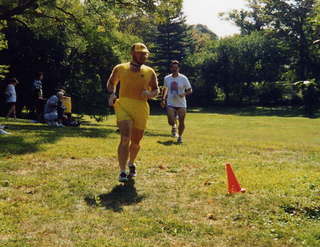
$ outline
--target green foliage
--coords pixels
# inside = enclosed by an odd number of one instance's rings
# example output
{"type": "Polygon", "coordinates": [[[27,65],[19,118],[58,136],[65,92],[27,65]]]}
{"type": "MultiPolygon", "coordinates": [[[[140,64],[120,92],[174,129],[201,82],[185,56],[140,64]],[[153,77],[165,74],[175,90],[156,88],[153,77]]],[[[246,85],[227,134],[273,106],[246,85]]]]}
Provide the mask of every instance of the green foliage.
{"type": "MultiPolygon", "coordinates": [[[[7,48],[7,40],[5,39],[5,35],[3,33],[3,29],[5,28],[6,24],[6,22],[2,21],[0,21],[0,52],[7,48]]],[[[0,64],[0,80],[3,79],[8,72],[8,70],[9,66],[7,65],[0,64]]]]}
{"type": "Polygon", "coordinates": [[[285,51],[281,49],[276,39],[275,39],[267,33],[259,32],[254,32],[246,36],[235,36],[223,39],[218,42],[211,48],[213,55],[205,60],[203,68],[203,75],[206,80],[222,89],[225,95],[225,103],[237,102],[241,102],[244,98],[248,97],[250,102],[250,84],[259,81],[267,81],[272,82],[279,79],[283,66],[286,61],[286,55],[285,51]]]}
{"type": "Polygon", "coordinates": [[[303,80],[308,78],[315,72],[312,66],[312,58],[311,54],[312,43],[316,35],[312,27],[312,19],[315,13],[316,0],[295,0],[291,1],[287,0],[248,0],[248,4],[249,10],[235,10],[228,14],[228,19],[230,20],[240,27],[243,34],[249,34],[254,31],[269,30],[273,32],[284,44],[286,46],[291,50],[291,57],[292,61],[290,65],[297,75],[298,79],[303,80]]]}
{"type": "Polygon", "coordinates": [[[2,63],[0,67],[0,77],[9,76],[17,76],[21,84],[17,87],[20,108],[30,105],[30,85],[35,71],[45,72],[45,92],[48,97],[59,87],[64,87],[73,100],[73,110],[79,113],[87,113],[95,116],[108,113],[105,104],[105,84],[114,64],[130,60],[129,49],[133,42],[145,42],[151,50],[151,65],[158,71],[160,83],[167,73],[170,60],[175,59],[182,61],[182,72],[188,76],[195,90],[190,99],[191,105],[208,105],[217,100],[223,99],[226,103],[241,103],[274,105],[289,102],[306,102],[302,93],[292,93],[290,101],[287,97],[287,86],[296,81],[312,78],[319,79],[320,48],[316,41],[319,28],[319,0],[247,0],[248,8],[244,10],[235,10],[223,16],[239,26],[242,34],[220,39],[203,24],[188,26],[182,11],[182,0],[65,0],[39,0],[17,1],[0,0],[0,8],[1,31],[0,38],[0,56],[2,63]]]}
{"type": "Polygon", "coordinates": [[[176,7],[176,9],[165,9],[163,12],[163,18],[157,23],[155,31],[150,38],[153,44],[153,46],[151,50],[153,54],[152,62],[156,67],[160,78],[163,78],[168,72],[168,67],[171,60],[183,61],[186,57],[189,52],[189,50],[191,43],[191,38],[189,34],[189,28],[186,24],[186,18],[183,14],[181,8],[176,7]],[[176,12],[172,11],[176,10],[176,12]]]}
{"type": "MultiPolygon", "coordinates": [[[[182,1],[178,0],[169,0],[155,1],[151,0],[141,1],[130,1],[88,0],[84,1],[74,0],[55,0],[41,1],[32,0],[28,1],[1,1],[0,6],[0,17],[7,20],[8,26],[5,30],[5,37],[8,41],[8,49],[1,54],[2,60],[11,65],[10,74],[20,78],[19,92],[29,92],[34,72],[42,70],[45,74],[45,92],[48,97],[57,87],[64,87],[73,100],[74,106],[74,111],[96,115],[107,113],[105,99],[105,84],[113,66],[129,59],[129,48],[132,43],[143,40],[145,27],[149,27],[148,23],[162,20],[166,7],[173,6],[168,13],[181,7],[182,1]]],[[[18,99],[21,106],[30,104],[30,97],[21,94],[18,99]]],[[[150,32],[154,26],[150,25],[150,32]]]]}
{"type": "Polygon", "coordinates": [[[243,35],[247,35],[253,32],[258,31],[262,31],[265,26],[266,21],[266,17],[263,13],[263,10],[265,5],[264,0],[247,0],[248,10],[233,10],[227,13],[221,13],[220,15],[224,17],[225,20],[231,21],[239,27],[240,27],[241,33],[243,35]]]}
{"type": "Polygon", "coordinates": [[[319,96],[320,98],[320,83],[315,80],[317,79],[310,79],[312,80],[304,81],[300,81],[295,83],[296,88],[297,92],[301,94],[303,99],[304,107],[306,115],[310,117],[314,117],[317,110],[319,109],[320,105],[319,96]]]}

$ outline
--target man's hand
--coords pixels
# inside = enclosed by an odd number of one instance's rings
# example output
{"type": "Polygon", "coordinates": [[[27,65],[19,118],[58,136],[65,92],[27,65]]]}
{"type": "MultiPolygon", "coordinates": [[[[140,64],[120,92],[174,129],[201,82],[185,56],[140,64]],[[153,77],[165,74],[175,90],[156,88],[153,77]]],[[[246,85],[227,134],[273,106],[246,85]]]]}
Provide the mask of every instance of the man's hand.
{"type": "Polygon", "coordinates": [[[163,108],[167,107],[166,106],[166,101],[164,99],[160,102],[160,106],[163,108]]]}
{"type": "Polygon", "coordinates": [[[181,93],[183,94],[179,94],[179,95],[181,98],[186,96],[188,94],[185,93],[181,93]]]}
{"type": "Polygon", "coordinates": [[[143,90],[141,94],[142,97],[149,99],[153,97],[154,97],[154,96],[151,91],[147,90],[143,90]]]}
{"type": "Polygon", "coordinates": [[[111,108],[114,104],[116,99],[117,99],[117,95],[116,97],[115,93],[114,93],[110,94],[110,95],[108,99],[108,103],[111,108]]]}

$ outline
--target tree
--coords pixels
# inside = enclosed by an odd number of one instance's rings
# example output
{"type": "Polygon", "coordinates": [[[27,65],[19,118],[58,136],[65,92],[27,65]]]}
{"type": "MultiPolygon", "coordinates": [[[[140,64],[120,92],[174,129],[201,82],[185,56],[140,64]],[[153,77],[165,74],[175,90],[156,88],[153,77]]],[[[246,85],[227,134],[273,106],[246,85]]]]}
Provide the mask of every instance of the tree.
{"type": "Polygon", "coordinates": [[[105,81],[113,66],[118,63],[128,59],[129,55],[129,48],[134,42],[143,40],[144,31],[149,23],[154,23],[163,17],[163,6],[167,5],[171,9],[175,9],[175,4],[182,0],[135,0],[131,1],[123,0],[35,0],[0,0],[0,16],[5,22],[3,32],[5,36],[2,41],[9,46],[0,53],[2,63],[10,65],[10,75],[17,76],[20,82],[18,90],[20,102],[23,97],[30,88],[30,83],[35,71],[43,71],[45,75],[46,95],[50,96],[57,87],[64,87],[73,98],[74,110],[80,113],[97,114],[106,113],[105,101],[105,81]]]}
{"type": "Polygon", "coordinates": [[[311,52],[312,42],[314,39],[314,33],[312,27],[311,18],[313,18],[316,1],[314,0],[248,0],[248,4],[249,10],[245,11],[243,10],[230,12],[228,18],[241,28],[242,34],[248,34],[253,31],[270,30],[278,38],[282,40],[283,44],[288,46],[288,48],[292,50],[292,56],[291,67],[295,70],[298,80],[302,80],[306,79],[312,75],[312,58],[310,54],[311,52]]]}
{"type": "MultiPolygon", "coordinates": [[[[0,20],[9,20],[13,18],[18,15],[21,15],[27,11],[33,11],[38,8],[39,4],[38,6],[39,1],[37,0],[2,0],[0,6],[0,20]]],[[[53,2],[52,0],[50,1],[45,1],[46,3],[53,2]]]]}
{"type": "MultiPolygon", "coordinates": [[[[0,21],[0,49],[0,53],[7,48],[7,40],[5,39],[5,35],[3,34],[3,30],[6,25],[7,24],[3,21],[0,21]]],[[[0,63],[0,80],[3,79],[8,72],[8,65],[2,65],[0,63]]]]}
{"type": "Polygon", "coordinates": [[[281,48],[278,41],[267,33],[259,32],[254,32],[249,35],[243,36],[237,35],[219,40],[211,49],[211,55],[205,59],[202,73],[205,79],[208,84],[214,85],[223,91],[225,103],[228,104],[236,102],[240,102],[244,99],[251,100],[254,95],[254,82],[261,82],[265,81],[271,83],[279,79],[286,62],[286,51],[281,48]]]}
{"type": "Polygon", "coordinates": [[[247,35],[255,31],[260,31],[264,29],[266,24],[266,17],[263,12],[263,9],[265,5],[263,1],[259,0],[247,0],[248,4],[247,5],[249,10],[233,10],[228,13],[223,13],[219,14],[224,17],[227,21],[228,20],[232,22],[239,27],[242,35],[247,35]]]}
{"type": "Polygon", "coordinates": [[[191,39],[189,33],[189,29],[186,23],[186,18],[183,14],[181,10],[182,6],[180,0],[180,6],[176,6],[176,8],[165,8],[162,5],[162,11],[159,18],[158,22],[156,24],[156,28],[155,32],[151,35],[150,41],[152,41],[151,50],[153,55],[152,58],[152,62],[156,67],[159,73],[161,78],[167,74],[168,70],[168,66],[171,60],[179,60],[181,63],[186,57],[191,44],[191,39]]]}

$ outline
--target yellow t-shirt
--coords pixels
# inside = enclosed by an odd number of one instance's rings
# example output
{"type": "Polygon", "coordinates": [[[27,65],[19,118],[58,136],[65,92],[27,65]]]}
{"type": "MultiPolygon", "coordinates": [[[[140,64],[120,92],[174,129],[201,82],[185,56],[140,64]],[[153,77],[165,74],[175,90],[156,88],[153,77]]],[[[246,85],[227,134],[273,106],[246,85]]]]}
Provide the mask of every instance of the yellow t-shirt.
{"type": "Polygon", "coordinates": [[[139,72],[133,72],[130,68],[130,63],[123,63],[125,64],[120,64],[115,67],[113,71],[114,81],[115,87],[120,81],[120,89],[119,98],[125,97],[127,98],[145,101],[147,100],[141,96],[143,90],[148,90],[153,89],[152,84],[156,83],[156,75],[153,69],[143,64],[139,72]]]}

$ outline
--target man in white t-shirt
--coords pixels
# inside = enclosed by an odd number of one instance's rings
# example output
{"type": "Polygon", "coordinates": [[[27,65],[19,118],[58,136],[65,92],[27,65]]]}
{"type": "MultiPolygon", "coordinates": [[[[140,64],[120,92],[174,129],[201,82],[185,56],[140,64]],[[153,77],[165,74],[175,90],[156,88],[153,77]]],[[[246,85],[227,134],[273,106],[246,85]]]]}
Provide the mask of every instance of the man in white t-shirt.
{"type": "Polygon", "coordinates": [[[182,144],[182,135],[184,131],[185,127],[185,119],[186,111],[187,107],[186,96],[192,94],[192,88],[190,83],[188,79],[185,75],[179,73],[180,69],[180,64],[178,60],[173,60],[170,65],[170,69],[173,74],[167,75],[164,79],[164,87],[165,89],[163,95],[161,104],[164,108],[167,96],[167,108],[168,122],[172,127],[172,134],[174,137],[178,137],[177,142],[182,144]],[[177,136],[176,117],[178,117],[179,124],[178,129],[178,134],[177,136]]]}

